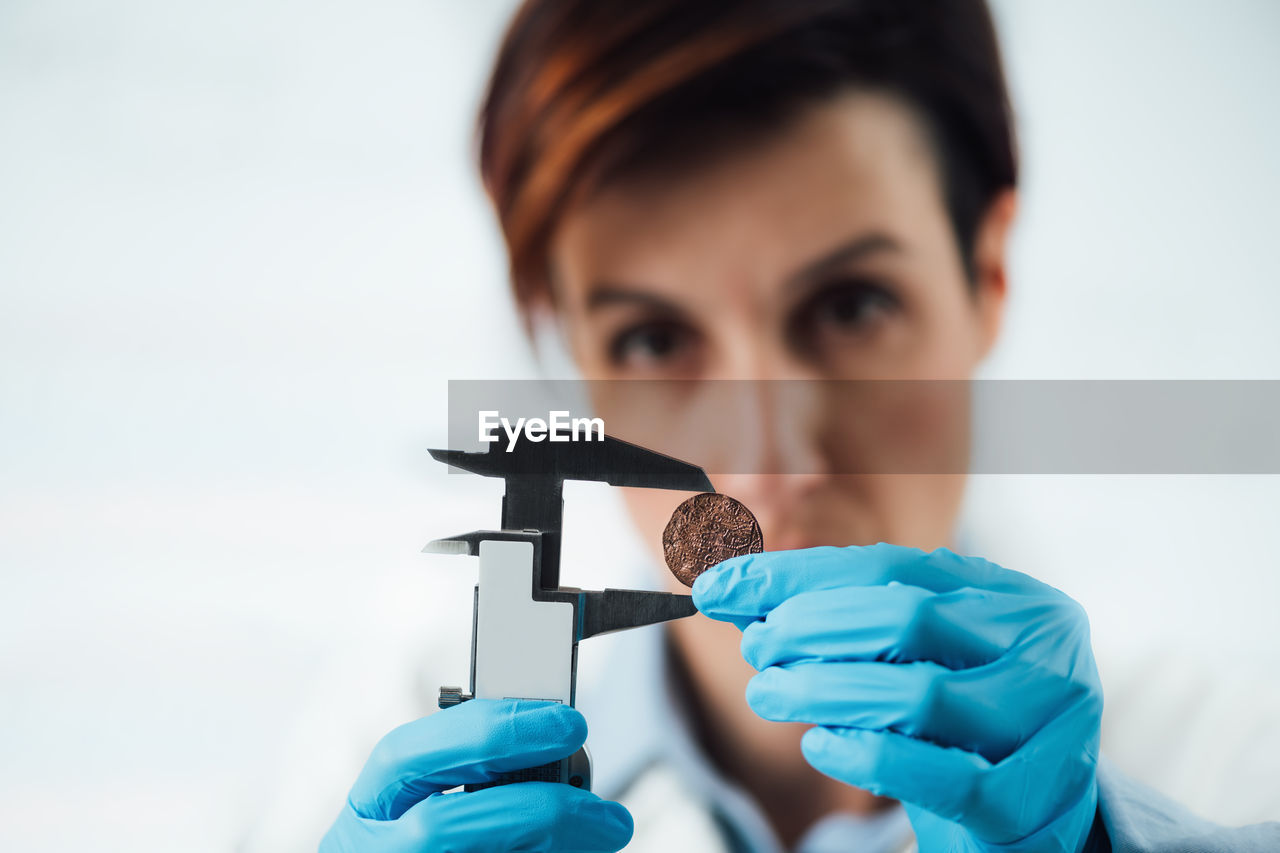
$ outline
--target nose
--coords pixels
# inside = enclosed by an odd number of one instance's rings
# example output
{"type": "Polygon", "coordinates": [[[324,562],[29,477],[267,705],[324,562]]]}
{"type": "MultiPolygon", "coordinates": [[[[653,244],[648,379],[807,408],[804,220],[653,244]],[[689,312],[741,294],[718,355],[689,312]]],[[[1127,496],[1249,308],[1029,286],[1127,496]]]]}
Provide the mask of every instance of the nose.
{"type": "Polygon", "coordinates": [[[823,380],[781,352],[766,352],[762,346],[749,352],[745,349],[712,380],[722,438],[708,471],[716,489],[739,499],[749,507],[760,522],[768,549],[803,547],[804,543],[793,523],[799,504],[831,476],[830,462],[823,450],[823,438],[831,429],[822,391],[823,380]]]}

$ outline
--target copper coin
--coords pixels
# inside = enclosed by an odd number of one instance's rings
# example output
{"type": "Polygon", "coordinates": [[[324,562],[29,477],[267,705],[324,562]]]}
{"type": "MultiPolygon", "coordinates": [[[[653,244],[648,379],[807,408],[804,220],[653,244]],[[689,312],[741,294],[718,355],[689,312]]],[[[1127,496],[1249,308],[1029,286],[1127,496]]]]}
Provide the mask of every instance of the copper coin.
{"type": "Polygon", "coordinates": [[[675,576],[687,586],[692,587],[695,580],[706,569],[728,558],[763,551],[762,531],[755,517],[745,505],[731,497],[717,493],[702,493],[687,499],[676,508],[664,530],[662,539],[666,563],[675,576]]]}

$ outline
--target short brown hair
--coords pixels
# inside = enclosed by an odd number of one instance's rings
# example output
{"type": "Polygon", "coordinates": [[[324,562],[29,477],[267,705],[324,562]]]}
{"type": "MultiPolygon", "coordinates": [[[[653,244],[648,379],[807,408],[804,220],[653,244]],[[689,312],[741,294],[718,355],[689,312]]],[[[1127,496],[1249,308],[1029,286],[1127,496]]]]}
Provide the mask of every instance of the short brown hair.
{"type": "Polygon", "coordinates": [[[965,260],[968,264],[978,221],[997,192],[1016,183],[1016,159],[1011,113],[994,28],[984,0],[526,0],[514,17],[500,49],[477,126],[481,172],[508,245],[513,286],[522,309],[548,294],[547,244],[567,207],[614,177],[637,167],[669,162],[776,127],[803,106],[853,86],[874,88],[900,95],[922,118],[939,160],[949,214],[965,260]]]}

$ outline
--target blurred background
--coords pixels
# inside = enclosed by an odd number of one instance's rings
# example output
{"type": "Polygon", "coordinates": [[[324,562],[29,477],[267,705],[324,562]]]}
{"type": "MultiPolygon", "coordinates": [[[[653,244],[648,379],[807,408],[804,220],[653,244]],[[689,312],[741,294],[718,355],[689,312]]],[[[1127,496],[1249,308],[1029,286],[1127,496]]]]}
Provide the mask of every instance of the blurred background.
{"type": "MultiPolygon", "coordinates": [[[[408,666],[426,651],[435,666],[465,681],[474,563],[418,554],[427,539],[496,522],[499,485],[445,474],[424,452],[444,442],[446,380],[536,375],[506,295],[504,254],[471,161],[471,119],[511,2],[234,0],[213,4],[128,0],[5,0],[0,15],[0,849],[30,851],[224,851],[237,849],[272,809],[327,823],[373,740],[314,750],[326,737],[322,713],[341,707],[375,733],[404,720],[384,691],[410,691],[408,666]],[[340,778],[338,799],[314,802],[290,786],[288,766],[340,778]]],[[[1007,333],[986,374],[990,378],[1280,378],[1280,283],[1273,249],[1280,216],[1280,6],[1267,0],[1032,3],[996,2],[1026,167],[1007,333]]],[[[1130,714],[1151,713],[1146,740],[1114,736],[1111,717],[1103,744],[1122,766],[1221,821],[1257,820],[1258,798],[1199,787],[1195,770],[1160,764],[1181,724],[1215,728],[1280,669],[1280,559],[1275,553],[1280,477],[978,477],[966,512],[970,549],[1056,584],[1087,605],[1110,701],[1159,649],[1235,683],[1200,716],[1178,704],[1210,689],[1174,667],[1165,692],[1126,703],[1130,714]]],[[[605,489],[570,488],[566,582],[615,585],[625,568],[586,563],[590,546],[621,554],[638,549],[605,489]]]]}

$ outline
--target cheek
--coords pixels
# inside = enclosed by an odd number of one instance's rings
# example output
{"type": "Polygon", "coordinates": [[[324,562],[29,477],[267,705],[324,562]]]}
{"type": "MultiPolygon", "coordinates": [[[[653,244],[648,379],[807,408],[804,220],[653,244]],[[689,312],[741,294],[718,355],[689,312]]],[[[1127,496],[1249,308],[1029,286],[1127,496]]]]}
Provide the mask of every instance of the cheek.
{"type": "Polygon", "coordinates": [[[679,582],[666,568],[662,546],[662,533],[675,508],[694,493],[655,489],[623,488],[623,498],[638,534],[645,545],[654,563],[654,568],[662,585],[670,591],[688,593],[689,589],[679,582]]]}
{"type": "Polygon", "coordinates": [[[984,328],[983,318],[973,298],[969,284],[956,270],[953,274],[941,276],[923,295],[916,310],[916,341],[909,367],[910,375],[915,378],[964,379],[971,375],[981,357],[984,328]]]}
{"type": "Polygon", "coordinates": [[[829,399],[826,446],[844,509],[860,542],[886,541],[929,549],[948,544],[964,490],[970,443],[968,382],[907,380],[900,382],[845,383],[839,396],[829,399]]]}
{"type": "Polygon", "coordinates": [[[882,381],[832,383],[824,403],[825,435],[822,440],[832,470],[841,474],[962,474],[967,471],[970,442],[970,390],[968,380],[932,379],[930,374],[919,374],[922,378],[882,381]]]}

